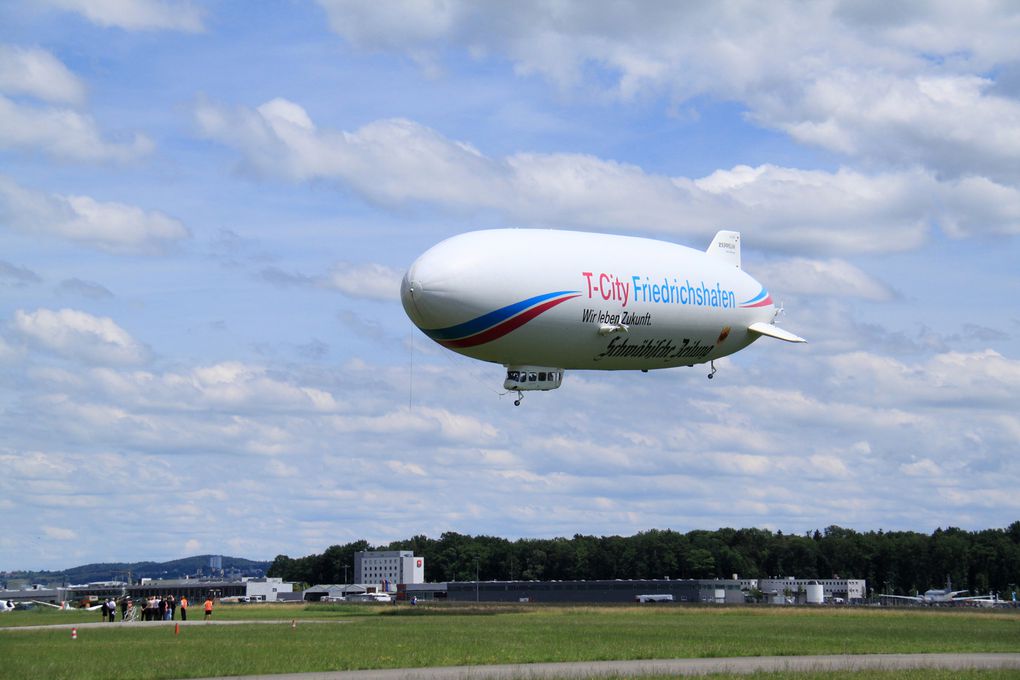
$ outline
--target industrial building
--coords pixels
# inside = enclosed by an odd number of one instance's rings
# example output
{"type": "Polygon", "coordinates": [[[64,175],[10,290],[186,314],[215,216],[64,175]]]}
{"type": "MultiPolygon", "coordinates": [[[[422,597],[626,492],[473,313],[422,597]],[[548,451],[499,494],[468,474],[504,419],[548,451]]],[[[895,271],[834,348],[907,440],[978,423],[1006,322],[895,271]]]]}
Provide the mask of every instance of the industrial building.
{"type": "MultiPolygon", "coordinates": [[[[656,579],[646,580],[551,581],[547,582],[527,581],[453,582],[446,584],[447,600],[460,601],[570,603],[634,602],[642,595],[671,595],[674,602],[734,604],[744,603],[746,599],[737,581],[708,579],[696,580],[675,580],[656,579]]],[[[408,596],[414,591],[408,588],[408,596]]]]}
{"type": "Polygon", "coordinates": [[[865,580],[847,579],[790,579],[679,579],[563,581],[513,581],[451,582],[444,584],[409,584],[398,587],[398,599],[446,599],[452,601],[576,603],[633,602],[643,595],[670,595],[673,602],[688,603],[742,604],[750,600],[754,591],[761,591],[768,604],[788,604],[856,603],[864,600],[866,591],[865,580]]]}

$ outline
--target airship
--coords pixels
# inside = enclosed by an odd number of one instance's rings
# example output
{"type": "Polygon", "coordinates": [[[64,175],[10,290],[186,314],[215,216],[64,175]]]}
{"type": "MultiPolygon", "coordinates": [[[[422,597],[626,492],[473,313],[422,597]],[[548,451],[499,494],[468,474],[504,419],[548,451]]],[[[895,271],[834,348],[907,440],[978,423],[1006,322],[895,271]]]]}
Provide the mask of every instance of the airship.
{"type": "Polygon", "coordinates": [[[447,349],[478,360],[500,364],[507,368],[503,388],[517,395],[514,405],[520,405],[524,392],[560,388],[566,370],[646,371],[709,363],[708,379],[716,374],[715,360],[745,348],[762,336],[797,344],[806,340],[774,324],[779,311],[765,287],[741,269],[740,232],[719,230],[706,252],[670,242],[632,236],[545,229],[497,229],[463,233],[436,244],[413,262],[401,281],[401,302],[408,317],[427,337],[447,349]]]}

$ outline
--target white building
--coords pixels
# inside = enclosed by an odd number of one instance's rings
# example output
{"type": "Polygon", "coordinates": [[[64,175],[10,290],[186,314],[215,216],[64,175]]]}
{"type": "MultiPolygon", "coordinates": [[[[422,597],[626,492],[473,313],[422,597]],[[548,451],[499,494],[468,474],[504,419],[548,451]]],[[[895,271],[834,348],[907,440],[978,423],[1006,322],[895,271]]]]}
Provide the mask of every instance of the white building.
{"type": "Polygon", "coordinates": [[[246,586],[246,595],[250,598],[254,597],[262,601],[275,602],[278,598],[278,593],[289,593],[293,592],[293,583],[287,582],[283,582],[282,578],[247,578],[243,579],[246,586]]]}
{"type": "Polygon", "coordinates": [[[758,587],[771,603],[795,602],[800,603],[807,602],[809,586],[821,586],[822,596],[825,602],[841,601],[848,602],[863,600],[866,595],[866,581],[862,579],[799,579],[791,577],[783,579],[759,579],[758,587]]]}
{"type": "Polygon", "coordinates": [[[396,584],[411,584],[424,583],[424,558],[414,556],[413,551],[361,551],[354,554],[354,582],[362,584],[375,583],[383,584],[385,582],[392,585],[391,590],[395,588],[396,584]]]}

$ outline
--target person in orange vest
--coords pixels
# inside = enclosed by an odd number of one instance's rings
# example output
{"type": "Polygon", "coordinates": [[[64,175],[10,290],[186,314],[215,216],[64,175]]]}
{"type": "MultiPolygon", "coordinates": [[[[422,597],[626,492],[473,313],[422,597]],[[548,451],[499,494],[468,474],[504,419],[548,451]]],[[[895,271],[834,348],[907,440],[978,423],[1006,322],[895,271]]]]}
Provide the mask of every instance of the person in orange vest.
{"type": "Polygon", "coordinates": [[[186,597],[182,595],[181,600],[179,605],[181,613],[181,620],[186,622],[187,618],[187,613],[188,601],[186,597]]]}
{"type": "Polygon", "coordinates": [[[213,600],[210,595],[205,601],[204,606],[205,620],[209,620],[211,618],[213,609],[213,600]]]}

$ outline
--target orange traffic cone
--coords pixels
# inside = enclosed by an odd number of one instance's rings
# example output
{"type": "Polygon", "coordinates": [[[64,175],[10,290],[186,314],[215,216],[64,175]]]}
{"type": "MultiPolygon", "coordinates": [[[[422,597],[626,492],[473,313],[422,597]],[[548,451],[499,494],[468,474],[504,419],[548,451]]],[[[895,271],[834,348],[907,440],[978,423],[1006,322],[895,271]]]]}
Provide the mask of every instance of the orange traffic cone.
{"type": "Polygon", "coordinates": [[[73,626],[71,633],[71,639],[76,641],[77,637],[77,628],[73,626]]]}
{"type": "Polygon", "coordinates": [[[175,623],[175,628],[174,633],[176,637],[179,633],[179,623],[175,623]]]}

